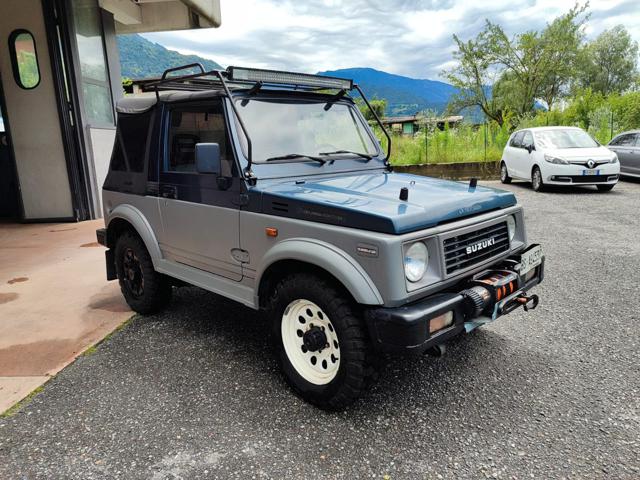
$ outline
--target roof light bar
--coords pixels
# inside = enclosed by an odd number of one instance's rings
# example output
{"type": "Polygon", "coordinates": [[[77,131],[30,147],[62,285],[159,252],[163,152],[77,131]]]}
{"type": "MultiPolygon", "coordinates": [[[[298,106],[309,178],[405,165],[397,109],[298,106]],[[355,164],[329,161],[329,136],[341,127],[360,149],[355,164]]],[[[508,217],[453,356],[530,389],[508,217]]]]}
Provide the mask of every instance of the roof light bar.
{"type": "Polygon", "coordinates": [[[270,84],[296,85],[301,86],[323,88],[329,88],[351,90],[353,87],[353,80],[333,77],[328,77],[317,75],[260,69],[237,67],[232,66],[227,68],[227,76],[230,81],[251,82],[260,82],[270,84]]]}

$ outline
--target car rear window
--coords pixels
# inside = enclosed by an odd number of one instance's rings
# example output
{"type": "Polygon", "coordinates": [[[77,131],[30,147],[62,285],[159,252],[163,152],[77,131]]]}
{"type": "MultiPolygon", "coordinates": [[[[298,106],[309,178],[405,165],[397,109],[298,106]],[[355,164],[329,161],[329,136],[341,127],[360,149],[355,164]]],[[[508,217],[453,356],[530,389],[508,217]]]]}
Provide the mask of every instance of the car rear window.
{"type": "Polygon", "coordinates": [[[153,111],[150,111],[138,114],[119,114],[118,121],[116,143],[114,146],[111,163],[111,169],[118,171],[129,171],[139,173],[144,171],[147,144],[149,128],[153,111]]]}

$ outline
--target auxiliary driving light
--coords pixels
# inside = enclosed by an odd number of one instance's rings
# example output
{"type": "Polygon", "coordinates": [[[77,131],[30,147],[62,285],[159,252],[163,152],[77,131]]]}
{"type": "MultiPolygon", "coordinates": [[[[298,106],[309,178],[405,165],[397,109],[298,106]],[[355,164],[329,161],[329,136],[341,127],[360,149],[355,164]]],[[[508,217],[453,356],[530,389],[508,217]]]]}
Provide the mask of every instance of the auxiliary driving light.
{"type": "Polygon", "coordinates": [[[227,68],[228,78],[233,81],[262,82],[268,84],[296,85],[321,88],[326,88],[350,90],[353,88],[353,81],[349,79],[345,79],[333,77],[328,77],[317,75],[269,70],[238,67],[231,66],[227,68]]]}
{"type": "Polygon", "coordinates": [[[429,333],[432,334],[438,331],[448,327],[453,324],[453,311],[449,311],[431,319],[429,323],[429,333]]]}

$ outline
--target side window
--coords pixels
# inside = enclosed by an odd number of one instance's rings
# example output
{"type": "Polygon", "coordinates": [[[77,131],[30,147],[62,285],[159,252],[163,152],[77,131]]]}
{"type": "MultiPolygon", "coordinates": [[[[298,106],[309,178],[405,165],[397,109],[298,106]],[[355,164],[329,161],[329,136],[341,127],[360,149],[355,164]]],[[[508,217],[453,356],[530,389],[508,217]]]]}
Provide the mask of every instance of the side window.
{"type": "Polygon", "coordinates": [[[15,30],[10,34],[9,41],[9,47],[12,66],[15,81],[22,89],[32,89],[37,87],[40,82],[40,75],[36,49],[35,41],[31,33],[26,30],[15,30]]]}
{"type": "Polygon", "coordinates": [[[633,146],[635,143],[634,135],[632,134],[626,134],[619,137],[612,142],[612,145],[619,146],[633,146]]]}
{"type": "Polygon", "coordinates": [[[116,141],[113,152],[111,162],[111,169],[117,171],[128,171],[138,173],[144,172],[145,162],[147,150],[148,136],[153,111],[152,110],[138,114],[119,114],[118,119],[116,141]]]}
{"type": "Polygon", "coordinates": [[[195,159],[195,144],[200,143],[218,143],[220,148],[222,176],[232,176],[233,161],[229,146],[224,115],[221,102],[218,104],[200,109],[174,109],[170,115],[170,128],[167,146],[167,160],[164,171],[171,172],[196,173],[195,159]]]}
{"type": "Polygon", "coordinates": [[[632,145],[635,145],[636,147],[640,147],[640,134],[637,133],[633,135],[635,138],[635,142],[632,142],[632,145]]]}
{"type": "Polygon", "coordinates": [[[528,146],[533,146],[533,137],[530,131],[526,131],[524,134],[522,142],[522,147],[525,148],[530,147],[528,146]]]}
{"type": "Polygon", "coordinates": [[[525,132],[521,131],[515,134],[512,138],[511,143],[510,141],[510,146],[516,148],[521,148],[522,146],[522,142],[524,134],[524,133],[525,132]]]}

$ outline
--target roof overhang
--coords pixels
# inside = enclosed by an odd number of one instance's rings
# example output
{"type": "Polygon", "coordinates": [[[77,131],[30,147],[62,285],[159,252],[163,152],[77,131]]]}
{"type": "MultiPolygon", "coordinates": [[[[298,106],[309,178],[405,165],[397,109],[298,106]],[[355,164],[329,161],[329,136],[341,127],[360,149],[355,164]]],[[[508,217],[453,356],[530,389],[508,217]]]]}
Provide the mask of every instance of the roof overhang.
{"type": "Polygon", "coordinates": [[[116,33],[140,33],[158,31],[183,30],[188,29],[219,27],[221,23],[220,0],[99,0],[100,7],[112,13],[116,22],[116,33]]]}

